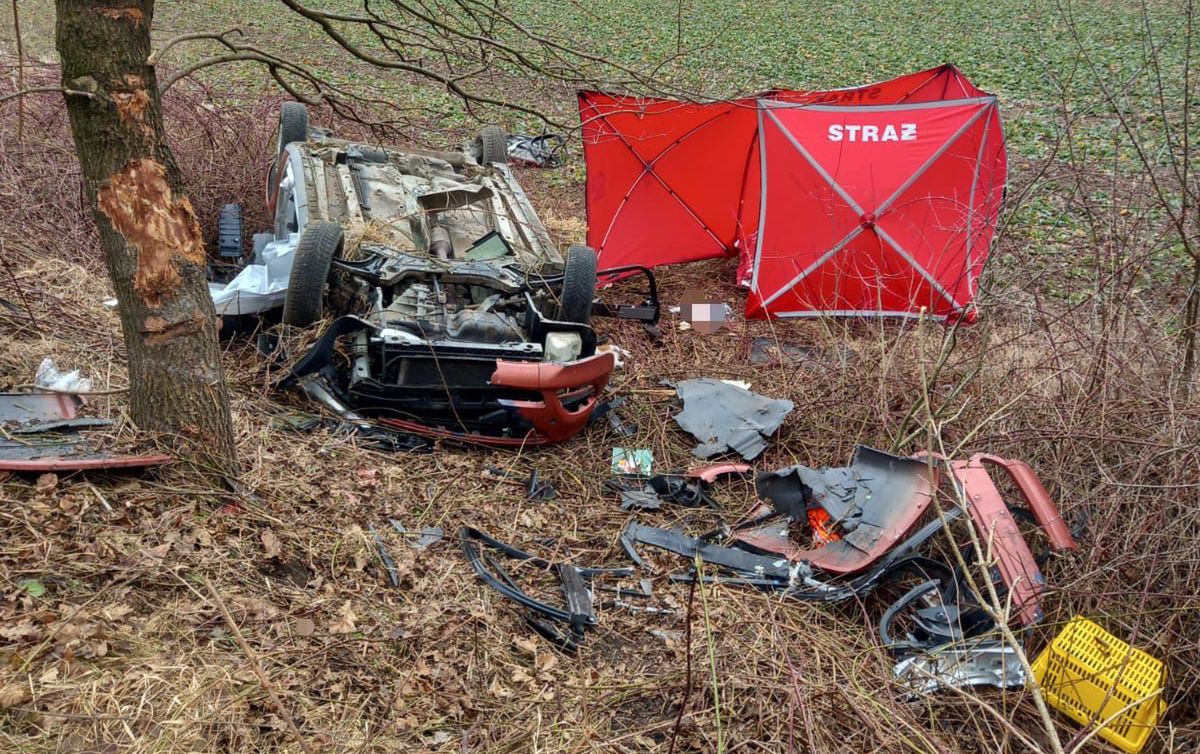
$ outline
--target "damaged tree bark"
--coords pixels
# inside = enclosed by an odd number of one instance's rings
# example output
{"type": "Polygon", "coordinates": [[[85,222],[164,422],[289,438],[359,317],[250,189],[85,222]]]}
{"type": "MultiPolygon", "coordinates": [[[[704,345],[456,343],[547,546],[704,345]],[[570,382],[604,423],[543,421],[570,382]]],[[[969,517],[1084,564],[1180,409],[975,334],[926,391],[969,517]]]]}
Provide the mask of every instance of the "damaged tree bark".
{"type": "Polygon", "coordinates": [[[56,0],[56,44],[61,59],[64,90],[88,92],[89,97],[65,95],[75,145],[108,269],[115,288],[128,359],[132,418],[142,429],[163,434],[183,452],[218,472],[230,472],[236,466],[232,426],[217,337],[217,321],[205,277],[205,258],[200,229],[190,202],[182,192],[179,171],[166,141],[155,70],[148,63],[154,0],[56,0]]]}

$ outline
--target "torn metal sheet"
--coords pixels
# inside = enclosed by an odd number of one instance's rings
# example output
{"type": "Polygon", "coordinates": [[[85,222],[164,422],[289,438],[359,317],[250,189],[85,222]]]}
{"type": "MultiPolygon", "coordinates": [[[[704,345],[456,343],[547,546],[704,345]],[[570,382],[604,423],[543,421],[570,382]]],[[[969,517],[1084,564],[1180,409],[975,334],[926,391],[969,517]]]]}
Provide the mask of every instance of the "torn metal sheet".
{"type": "Polygon", "coordinates": [[[893,455],[860,445],[849,467],[816,470],[802,466],[761,474],[755,479],[758,496],[772,502],[773,509],[795,520],[815,522],[809,512],[819,509],[828,515],[819,518],[820,526],[829,531],[828,541],[816,547],[800,547],[774,529],[740,532],[735,538],[759,549],[776,552],[794,561],[807,561],[816,568],[836,573],[848,573],[863,569],[879,558],[905,535],[929,504],[936,486],[935,475],[928,462],[893,455]]]}
{"type": "Polygon", "coordinates": [[[44,422],[74,419],[81,401],[78,397],[64,393],[48,392],[28,392],[26,393],[0,393],[0,425],[26,425],[44,422]]]}
{"type": "Polygon", "coordinates": [[[45,472],[132,468],[142,468],[171,462],[172,458],[164,454],[128,455],[115,452],[103,446],[104,437],[78,432],[80,430],[111,425],[111,420],[95,418],[77,418],[76,412],[81,403],[79,398],[72,395],[50,392],[0,394],[0,426],[4,427],[0,441],[0,471],[45,472]]]}
{"type": "Polygon", "coordinates": [[[707,458],[731,451],[739,453],[746,460],[753,460],[766,449],[766,439],[776,431],[795,406],[790,400],[772,399],[718,380],[705,378],[679,382],[676,386],[677,394],[683,403],[683,410],[674,416],[680,427],[694,436],[701,443],[692,451],[697,457],[707,458]]]}
{"type": "Polygon", "coordinates": [[[926,694],[945,688],[960,688],[987,685],[1004,689],[1024,687],[1026,682],[1024,669],[1014,648],[998,641],[982,641],[961,646],[951,645],[903,659],[894,666],[892,675],[916,692],[926,694]]]}
{"type": "Polygon", "coordinates": [[[93,418],[75,418],[73,419],[66,419],[18,427],[10,429],[6,427],[5,431],[13,435],[34,435],[52,432],[69,432],[84,429],[111,427],[113,422],[107,419],[93,418]]]}
{"type": "Polygon", "coordinates": [[[129,455],[112,452],[101,448],[98,442],[90,438],[52,435],[45,435],[29,442],[21,442],[10,440],[0,440],[0,471],[31,472],[58,472],[92,470],[144,468],[168,463],[173,460],[171,456],[163,454],[129,455]]]}

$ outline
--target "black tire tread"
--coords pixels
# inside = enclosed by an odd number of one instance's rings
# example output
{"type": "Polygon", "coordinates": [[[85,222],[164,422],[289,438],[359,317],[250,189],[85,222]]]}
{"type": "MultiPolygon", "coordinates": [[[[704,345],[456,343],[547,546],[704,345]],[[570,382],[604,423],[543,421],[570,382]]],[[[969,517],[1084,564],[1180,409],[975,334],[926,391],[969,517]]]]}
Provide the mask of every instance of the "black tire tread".
{"type": "Polygon", "coordinates": [[[590,322],[593,300],[595,295],[597,262],[595,251],[586,246],[574,245],[569,248],[566,256],[558,317],[559,321],[587,324],[590,322]]]}
{"type": "Polygon", "coordinates": [[[309,122],[307,108],[303,103],[295,102],[285,102],[281,107],[280,114],[278,147],[280,152],[289,144],[295,142],[303,142],[308,140],[309,122]]]}
{"type": "Polygon", "coordinates": [[[496,163],[506,163],[508,154],[508,136],[504,129],[495,125],[485,125],[479,132],[475,140],[476,158],[480,164],[485,165],[496,163]]]}
{"type": "Polygon", "coordinates": [[[320,320],[323,314],[325,294],[332,260],[340,253],[344,242],[342,227],[331,221],[317,221],[306,226],[300,235],[295,253],[281,320],[286,324],[298,327],[306,327],[320,320]]]}

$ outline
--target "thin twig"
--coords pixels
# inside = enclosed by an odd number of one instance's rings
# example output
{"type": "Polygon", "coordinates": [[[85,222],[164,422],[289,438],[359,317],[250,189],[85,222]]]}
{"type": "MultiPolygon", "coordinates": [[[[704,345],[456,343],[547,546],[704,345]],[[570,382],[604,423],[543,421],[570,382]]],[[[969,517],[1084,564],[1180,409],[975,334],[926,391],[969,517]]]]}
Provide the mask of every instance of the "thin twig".
{"type": "Polygon", "coordinates": [[[316,754],[301,733],[294,719],[274,689],[256,655],[246,641],[223,600],[206,576],[203,581],[215,606],[219,609],[227,625],[258,679],[263,689],[268,695],[276,711],[287,724],[302,750],[307,754],[316,754]]]}

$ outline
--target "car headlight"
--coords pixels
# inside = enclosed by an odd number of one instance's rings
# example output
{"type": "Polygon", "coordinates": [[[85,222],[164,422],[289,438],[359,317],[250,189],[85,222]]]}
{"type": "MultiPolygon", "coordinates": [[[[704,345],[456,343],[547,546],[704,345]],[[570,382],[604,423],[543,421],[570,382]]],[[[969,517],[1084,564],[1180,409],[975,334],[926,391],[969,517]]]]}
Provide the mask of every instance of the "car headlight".
{"type": "Polygon", "coordinates": [[[552,332],[547,335],[544,347],[545,361],[562,362],[572,361],[578,358],[582,351],[582,340],[579,334],[574,332],[552,332]]]}

